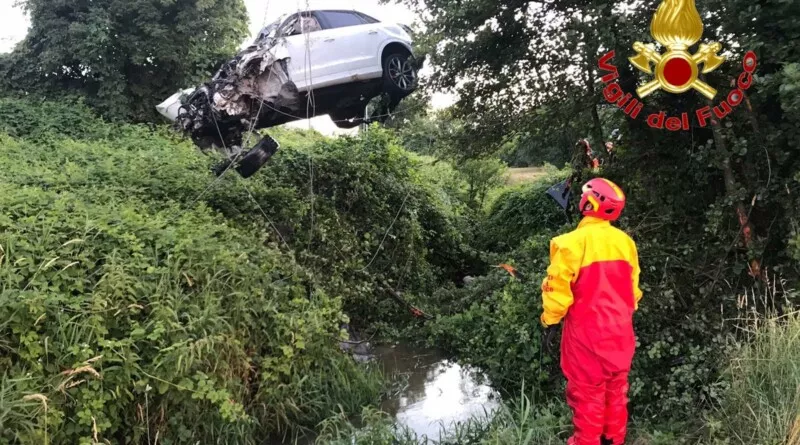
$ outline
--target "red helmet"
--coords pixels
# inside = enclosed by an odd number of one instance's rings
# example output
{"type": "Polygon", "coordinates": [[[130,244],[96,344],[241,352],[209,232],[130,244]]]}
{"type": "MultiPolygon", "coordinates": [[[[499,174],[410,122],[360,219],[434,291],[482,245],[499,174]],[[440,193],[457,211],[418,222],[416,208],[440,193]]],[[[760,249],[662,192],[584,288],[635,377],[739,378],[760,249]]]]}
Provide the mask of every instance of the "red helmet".
{"type": "Polygon", "coordinates": [[[624,208],[626,200],[624,193],[617,185],[607,179],[599,178],[595,178],[586,183],[582,189],[582,194],[580,204],[580,210],[584,216],[590,216],[611,221],[616,221],[624,208]]]}

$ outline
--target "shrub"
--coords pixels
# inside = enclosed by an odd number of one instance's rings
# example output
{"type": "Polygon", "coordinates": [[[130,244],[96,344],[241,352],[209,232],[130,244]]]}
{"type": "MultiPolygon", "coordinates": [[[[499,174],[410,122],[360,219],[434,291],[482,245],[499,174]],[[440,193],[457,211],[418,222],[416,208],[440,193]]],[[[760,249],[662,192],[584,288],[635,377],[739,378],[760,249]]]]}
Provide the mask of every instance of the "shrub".
{"type": "Polygon", "coordinates": [[[470,159],[462,163],[459,168],[468,185],[468,202],[478,208],[482,208],[489,192],[493,189],[502,185],[505,179],[504,176],[507,170],[506,164],[496,159],[470,159]]]}
{"type": "Polygon", "coordinates": [[[0,309],[1,329],[0,371],[6,375],[3,384],[21,415],[2,418],[5,441],[83,443],[96,439],[133,444],[158,437],[161,443],[255,443],[272,434],[295,436],[340,410],[349,415],[377,402],[383,379],[377,371],[363,368],[337,350],[341,324],[395,319],[406,311],[385,297],[380,287],[387,285],[406,291],[411,299],[436,287],[467,261],[458,211],[450,208],[445,193],[420,179],[420,162],[403,151],[385,132],[373,131],[365,138],[330,140],[310,132],[276,131],[285,144],[269,165],[248,181],[232,173],[216,179],[208,171],[216,159],[204,156],[165,129],[103,123],[82,108],[4,100],[26,116],[10,115],[4,128],[17,138],[0,135],[0,162],[7,167],[0,171],[0,309]],[[57,133],[71,125],[70,140],[57,133]],[[47,403],[27,397],[41,394],[47,403]]]}
{"type": "Polygon", "coordinates": [[[561,172],[555,175],[549,175],[533,183],[511,188],[497,198],[490,207],[487,218],[483,221],[480,231],[480,242],[482,246],[491,251],[506,252],[514,249],[531,236],[542,232],[555,230],[567,223],[566,215],[563,210],[546,192],[552,186],[566,179],[566,172],[561,172]]]}
{"type": "Polygon", "coordinates": [[[509,394],[518,394],[523,381],[529,382],[535,390],[553,391],[560,383],[552,377],[559,375],[557,358],[543,352],[541,344],[539,316],[541,309],[540,288],[548,259],[550,234],[541,234],[530,238],[512,254],[488,256],[487,260],[494,264],[505,262],[513,263],[525,276],[525,281],[518,281],[501,269],[495,270],[460,289],[443,289],[434,294],[434,301],[447,310],[428,326],[431,344],[449,351],[463,362],[479,367],[496,387],[509,394]]]}
{"type": "Polygon", "coordinates": [[[203,203],[238,225],[269,233],[269,242],[282,250],[291,250],[316,283],[343,299],[344,307],[356,324],[363,326],[378,320],[393,321],[404,318],[407,312],[395,304],[381,288],[389,286],[404,292],[410,300],[417,300],[445,282],[458,279],[480,259],[467,245],[472,220],[450,188],[456,181],[429,183],[426,162],[402,149],[388,132],[375,129],[362,138],[327,139],[315,132],[278,129],[269,130],[282,144],[282,150],[255,176],[245,181],[232,172],[219,179],[207,173],[218,158],[200,155],[190,143],[177,139],[168,129],[103,123],[82,106],[66,107],[45,103],[33,104],[17,100],[1,99],[25,113],[25,118],[11,116],[6,124],[20,137],[37,143],[7,154],[13,163],[32,165],[28,171],[0,173],[16,184],[41,185],[39,172],[47,172],[47,188],[55,189],[80,187],[88,190],[101,183],[123,196],[138,196],[155,204],[172,201],[189,209],[203,203]],[[82,141],[67,140],[52,132],[37,130],[43,127],[59,130],[65,121],[74,123],[73,135],[82,141]]]}
{"type": "Polygon", "coordinates": [[[121,442],[139,441],[147,434],[159,433],[164,443],[183,443],[191,438],[228,438],[233,444],[248,440],[241,428],[277,432],[312,424],[327,416],[329,396],[368,392],[359,402],[373,400],[379,388],[369,384],[339,389],[337,373],[347,373],[352,380],[361,375],[357,367],[335,357],[340,323],[346,320],[341,311],[341,300],[304,286],[306,272],[289,256],[264,246],[265,231],[241,231],[203,208],[191,212],[174,205],[152,205],[135,198],[123,199],[99,188],[90,197],[81,193],[0,184],[0,227],[2,251],[0,309],[6,348],[0,360],[2,372],[15,377],[31,376],[23,388],[32,393],[44,393],[49,399],[49,411],[30,440],[42,442],[43,426],[48,426],[54,443],[77,443],[90,437],[93,431],[121,442]]]}

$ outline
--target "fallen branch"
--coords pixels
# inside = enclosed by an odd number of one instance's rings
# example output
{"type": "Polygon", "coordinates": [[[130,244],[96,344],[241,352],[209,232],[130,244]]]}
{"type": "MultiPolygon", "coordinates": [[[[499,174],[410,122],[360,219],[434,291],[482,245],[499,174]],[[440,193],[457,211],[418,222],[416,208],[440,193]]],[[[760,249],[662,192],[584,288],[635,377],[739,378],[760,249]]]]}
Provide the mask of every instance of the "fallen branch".
{"type": "Polygon", "coordinates": [[[415,306],[410,303],[402,297],[401,293],[389,287],[385,284],[386,288],[383,289],[388,292],[392,297],[402,305],[406,306],[410,311],[414,317],[419,318],[423,318],[427,320],[433,319],[434,317],[424,312],[415,306]]]}

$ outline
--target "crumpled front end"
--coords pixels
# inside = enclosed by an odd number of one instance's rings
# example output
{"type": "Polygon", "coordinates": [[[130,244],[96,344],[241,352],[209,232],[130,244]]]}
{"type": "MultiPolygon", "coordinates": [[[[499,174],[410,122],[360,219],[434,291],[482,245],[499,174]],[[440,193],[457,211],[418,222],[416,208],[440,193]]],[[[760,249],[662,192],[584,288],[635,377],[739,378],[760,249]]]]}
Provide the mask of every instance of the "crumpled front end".
{"type": "Polygon", "coordinates": [[[222,66],[211,81],[194,90],[187,90],[172,97],[157,107],[161,114],[175,121],[177,127],[188,135],[202,149],[225,149],[226,155],[230,156],[242,149],[243,135],[251,129],[265,128],[286,122],[285,116],[296,115],[301,108],[300,95],[296,86],[289,76],[287,66],[288,58],[276,57],[278,39],[263,36],[256,44],[239,53],[236,57],[222,66]]]}

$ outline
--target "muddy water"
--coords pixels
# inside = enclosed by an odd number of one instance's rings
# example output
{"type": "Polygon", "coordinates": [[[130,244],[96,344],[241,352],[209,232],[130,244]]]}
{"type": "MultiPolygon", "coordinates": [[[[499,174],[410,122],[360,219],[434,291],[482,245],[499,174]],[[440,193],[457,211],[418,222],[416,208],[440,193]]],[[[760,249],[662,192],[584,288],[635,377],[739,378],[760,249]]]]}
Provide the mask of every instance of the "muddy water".
{"type": "Polygon", "coordinates": [[[446,427],[455,422],[464,421],[473,416],[483,416],[496,410],[500,400],[496,393],[488,386],[488,382],[481,382],[470,370],[448,360],[439,352],[432,350],[425,350],[400,345],[396,346],[379,346],[373,351],[374,359],[379,362],[389,377],[399,378],[398,388],[382,404],[381,409],[394,417],[398,423],[406,426],[421,436],[425,435],[432,439],[438,439],[442,424],[446,427]]]}

